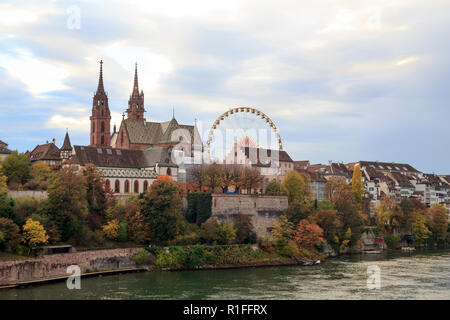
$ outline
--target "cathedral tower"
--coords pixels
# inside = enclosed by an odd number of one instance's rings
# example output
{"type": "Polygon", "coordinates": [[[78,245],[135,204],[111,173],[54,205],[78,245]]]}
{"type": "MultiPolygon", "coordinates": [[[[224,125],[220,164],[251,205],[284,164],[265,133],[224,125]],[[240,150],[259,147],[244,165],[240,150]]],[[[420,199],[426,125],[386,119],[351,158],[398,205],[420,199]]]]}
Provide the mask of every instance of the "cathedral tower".
{"type": "Polygon", "coordinates": [[[145,110],[144,107],[144,95],[143,91],[139,92],[138,80],[137,69],[137,64],[136,62],[135,70],[133,90],[128,103],[128,109],[126,110],[128,119],[138,120],[141,119],[145,120],[144,115],[145,110]]]}
{"type": "Polygon", "coordinates": [[[98,86],[97,91],[94,95],[93,100],[92,115],[90,118],[91,122],[90,139],[90,146],[110,146],[110,141],[111,137],[110,130],[110,122],[111,118],[110,111],[108,105],[108,98],[103,85],[102,61],[100,61],[100,72],[98,86]]]}

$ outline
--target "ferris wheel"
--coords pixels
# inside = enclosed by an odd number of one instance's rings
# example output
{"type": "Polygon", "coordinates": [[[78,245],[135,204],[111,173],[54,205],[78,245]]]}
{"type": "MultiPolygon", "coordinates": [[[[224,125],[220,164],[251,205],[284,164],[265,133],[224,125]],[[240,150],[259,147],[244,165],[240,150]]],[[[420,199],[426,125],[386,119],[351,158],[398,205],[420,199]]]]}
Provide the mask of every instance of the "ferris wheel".
{"type": "Polygon", "coordinates": [[[283,146],[281,137],[277,127],[273,121],[263,112],[254,108],[248,107],[236,107],[230,109],[219,116],[213,124],[209,132],[206,147],[208,153],[215,158],[224,158],[229,151],[236,143],[240,146],[247,147],[263,148],[283,151],[283,146]]]}

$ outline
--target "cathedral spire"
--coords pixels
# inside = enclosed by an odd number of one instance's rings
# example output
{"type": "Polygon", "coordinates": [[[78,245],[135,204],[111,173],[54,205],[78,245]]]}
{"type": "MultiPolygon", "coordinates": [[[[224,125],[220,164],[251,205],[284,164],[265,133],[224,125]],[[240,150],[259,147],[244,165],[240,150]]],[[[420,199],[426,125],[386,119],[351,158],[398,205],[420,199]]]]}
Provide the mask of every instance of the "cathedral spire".
{"type": "Polygon", "coordinates": [[[103,77],[102,66],[103,62],[104,61],[100,60],[100,70],[98,86],[97,93],[103,93],[104,91],[103,81],[103,77]]]}
{"type": "Polygon", "coordinates": [[[137,97],[139,96],[139,91],[138,80],[137,65],[137,61],[135,64],[135,71],[134,80],[133,91],[132,96],[137,97]]]}

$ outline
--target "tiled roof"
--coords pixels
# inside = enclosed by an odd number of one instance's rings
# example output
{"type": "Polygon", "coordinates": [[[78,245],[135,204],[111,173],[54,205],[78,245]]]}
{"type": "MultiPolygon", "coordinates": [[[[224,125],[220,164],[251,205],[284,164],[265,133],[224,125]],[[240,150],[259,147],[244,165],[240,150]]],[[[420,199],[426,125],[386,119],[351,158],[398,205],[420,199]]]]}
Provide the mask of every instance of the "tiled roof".
{"type": "Polygon", "coordinates": [[[294,168],[297,169],[306,169],[308,168],[310,164],[309,160],[305,160],[301,161],[294,161],[294,168]]]}
{"type": "Polygon", "coordinates": [[[414,188],[414,186],[409,180],[407,176],[398,172],[391,172],[390,174],[395,181],[396,181],[399,186],[403,187],[414,188]]]}
{"type": "Polygon", "coordinates": [[[93,164],[99,167],[107,167],[130,168],[143,168],[145,162],[142,151],[140,150],[117,149],[102,147],[80,146],[74,146],[75,152],[75,162],[82,166],[84,166],[89,163],[93,164]]]}
{"type": "Polygon", "coordinates": [[[69,151],[72,150],[72,145],[71,147],[70,139],[67,131],[66,133],[63,145],[62,144],[61,150],[65,151],[69,151]]]}
{"type": "Polygon", "coordinates": [[[367,161],[358,161],[362,168],[363,167],[371,167],[379,170],[390,171],[409,172],[413,172],[418,173],[420,172],[410,165],[409,164],[389,162],[367,161]]]}
{"type": "Polygon", "coordinates": [[[45,144],[36,146],[29,156],[31,161],[48,160],[60,160],[60,149],[53,143],[47,143],[45,144]]]}
{"type": "Polygon", "coordinates": [[[75,152],[72,162],[84,166],[89,163],[96,165],[97,167],[122,168],[143,168],[154,167],[157,162],[159,166],[175,166],[171,159],[169,151],[161,147],[150,148],[143,150],[117,149],[116,148],[104,147],[74,146],[75,152]]]}
{"type": "Polygon", "coordinates": [[[8,144],[0,140],[0,154],[10,154],[11,152],[12,151],[7,148],[8,146],[8,144]]]}

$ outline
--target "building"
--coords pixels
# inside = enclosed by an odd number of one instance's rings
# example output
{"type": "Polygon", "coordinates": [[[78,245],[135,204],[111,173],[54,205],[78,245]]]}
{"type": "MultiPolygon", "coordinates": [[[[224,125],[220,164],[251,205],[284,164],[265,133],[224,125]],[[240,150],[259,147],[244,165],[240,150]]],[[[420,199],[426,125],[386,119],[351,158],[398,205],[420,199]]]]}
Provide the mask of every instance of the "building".
{"type": "Polygon", "coordinates": [[[12,151],[8,149],[8,144],[0,140],[0,163],[10,154],[11,154],[12,151]]]}
{"type": "Polygon", "coordinates": [[[282,150],[276,150],[260,148],[255,148],[247,146],[239,146],[236,142],[233,147],[226,156],[225,163],[228,164],[235,164],[254,167],[258,169],[263,177],[263,184],[258,192],[263,193],[268,183],[273,180],[282,181],[288,171],[294,170],[294,162],[286,151],[282,150]]]}
{"type": "Polygon", "coordinates": [[[143,150],[152,147],[161,147],[168,150],[175,149],[183,151],[187,157],[191,157],[194,149],[198,150],[202,150],[202,144],[201,137],[196,126],[181,124],[177,121],[174,114],[171,120],[164,122],[159,122],[147,121],[144,115],[146,111],[144,107],[144,95],[143,90],[139,91],[137,64],[135,70],[133,89],[128,101],[127,118],[124,115],[117,132],[115,124],[112,135],[110,131],[110,122],[111,118],[107,94],[104,90],[102,60],[100,63],[100,72],[97,90],[93,98],[92,114],[90,118],[91,122],[91,130],[90,134],[91,140],[90,146],[110,147],[122,149],[143,150]]]}
{"type": "Polygon", "coordinates": [[[55,169],[59,168],[62,162],[60,149],[55,145],[55,139],[53,139],[52,142],[47,142],[41,145],[37,145],[29,154],[30,162],[35,163],[42,162],[51,167],[55,169]]]}
{"type": "Polygon", "coordinates": [[[105,182],[105,187],[110,188],[114,194],[119,195],[144,192],[153,182],[159,175],[170,175],[176,182],[178,177],[178,168],[176,164],[172,162],[170,155],[166,149],[160,147],[150,148],[143,150],[138,150],[122,149],[107,147],[81,146],[74,146],[72,156],[68,165],[74,166],[80,170],[84,168],[87,164],[93,164],[99,169],[101,176],[105,182]]]}

